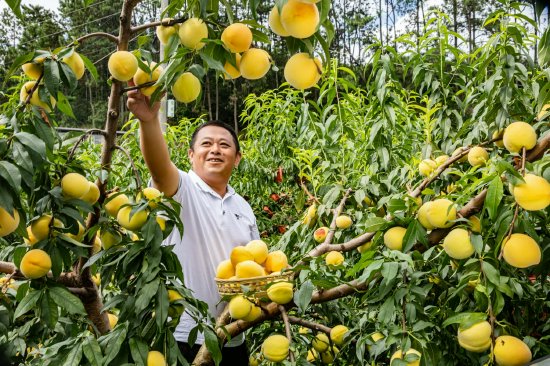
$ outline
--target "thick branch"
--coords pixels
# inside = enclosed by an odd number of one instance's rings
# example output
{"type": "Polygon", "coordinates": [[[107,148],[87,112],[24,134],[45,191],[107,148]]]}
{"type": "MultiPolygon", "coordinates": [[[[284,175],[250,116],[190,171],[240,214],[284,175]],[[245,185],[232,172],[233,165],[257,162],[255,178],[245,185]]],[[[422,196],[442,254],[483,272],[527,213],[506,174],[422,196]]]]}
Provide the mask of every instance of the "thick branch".
{"type": "Polygon", "coordinates": [[[292,316],[287,317],[289,318],[290,323],[300,325],[310,329],[323,332],[327,334],[330,334],[331,328],[316,322],[309,321],[304,319],[292,316]]]}
{"type": "Polygon", "coordinates": [[[167,26],[172,26],[176,24],[185,22],[188,18],[180,18],[178,19],[174,19],[167,21],[160,21],[143,24],[132,28],[131,30],[132,34],[134,34],[150,28],[152,28],[160,25],[167,26]]]}

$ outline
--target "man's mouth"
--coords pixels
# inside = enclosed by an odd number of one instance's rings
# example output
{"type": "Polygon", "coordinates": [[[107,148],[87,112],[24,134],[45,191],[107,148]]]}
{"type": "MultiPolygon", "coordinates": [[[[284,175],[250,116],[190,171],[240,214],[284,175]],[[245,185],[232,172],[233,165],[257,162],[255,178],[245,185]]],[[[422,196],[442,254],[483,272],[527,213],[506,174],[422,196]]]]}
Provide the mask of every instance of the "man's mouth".
{"type": "Polygon", "coordinates": [[[223,160],[216,158],[211,158],[206,160],[209,162],[217,162],[222,163],[223,161],[223,160]]]}

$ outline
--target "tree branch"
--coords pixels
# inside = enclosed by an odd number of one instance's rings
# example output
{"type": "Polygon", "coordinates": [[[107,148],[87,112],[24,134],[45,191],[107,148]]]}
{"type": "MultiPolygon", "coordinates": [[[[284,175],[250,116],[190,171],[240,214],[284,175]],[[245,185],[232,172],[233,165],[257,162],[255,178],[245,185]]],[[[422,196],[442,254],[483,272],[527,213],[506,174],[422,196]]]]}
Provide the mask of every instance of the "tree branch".
{"type": "Polygon", "coordinates": [[[118,44],[118,37],[114,35],[108,33],[102,32],[96,32],[88,34],[87,34],[81,37],[76,40],[76,43],[81,43],[89,39],[94,38],[105,38],[112,42],[116,44],[118,44]]]}
{"type": "Polygon", "coordinates": [[[292,316],[288,317],[290,323],[300,325],[310,329],[323,332],[327,334],[330,334],[331,328],[322,324],[310,321],[300,318],[292,316]]]}

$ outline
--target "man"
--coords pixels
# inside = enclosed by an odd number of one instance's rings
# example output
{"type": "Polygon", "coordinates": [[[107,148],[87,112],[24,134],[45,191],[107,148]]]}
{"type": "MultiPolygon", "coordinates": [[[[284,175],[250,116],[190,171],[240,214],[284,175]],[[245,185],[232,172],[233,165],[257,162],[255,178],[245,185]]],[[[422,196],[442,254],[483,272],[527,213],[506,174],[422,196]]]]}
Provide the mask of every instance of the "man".
{"type": "MultiPolygon", "coordinates": [[[[193,134],[190,148],[188,154],[192,167],[188,173],[179,170],[170,159],[168,148],[163,136],[158,117],[159,103],[150,106],[149,99],[138,90],[128,92],[127,107],[140,121],[140,143],[143,156],[152,177],[152,184],[167,196],[173,198],[182,205],[181,216],[184,227],[184,234],[182,239],[176,227],[164,242],[168,244],[175,244],[174,251],[182,265],[185,285],[194,292],[195,297],[207,303],[211,314],[217,317],[223,309],[223,304],[217,305],[219,298],[214,278],[216,266],[223,260],[229,258],[232,247],[245,244],[251,240],[259,238],[255,217],[249,204],[228,185],[233,169],[237,167],[241,158],[240,147],[236,134],[229,126],[218,121],[211,121],[199,126],[193,134]]],[[[197,325],[188,314],[184,313],[174,335],[186,359],[191,363],[204,340],[203,334],[199,334],[196,345],[187,344],[189,332],[197,325]]],[[[248,365],[248,355],[243,336],[231,340],[222,351],[222,365],[243,366],[248,365]]]]}

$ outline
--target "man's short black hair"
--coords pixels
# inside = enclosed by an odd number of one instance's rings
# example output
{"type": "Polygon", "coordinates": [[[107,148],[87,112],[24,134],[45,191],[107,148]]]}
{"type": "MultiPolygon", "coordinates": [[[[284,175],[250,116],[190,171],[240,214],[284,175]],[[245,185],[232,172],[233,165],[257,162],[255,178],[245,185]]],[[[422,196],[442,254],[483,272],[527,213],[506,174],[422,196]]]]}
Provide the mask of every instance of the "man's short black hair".
{"type": "Polygon", "coordinates": [[[227,130],[231,135],[236,147],[236,152],[239,153],[240,151],[240,146],[237,135],[234,129],[230,125],[218,120],[211,120],[204,123],[197,128],[195,130],[192,135],[191,140],[190,146],[191,150],[193,150],[197,135],[200,130],[206,127],[211,126],[221,127],[227,130]]]}

